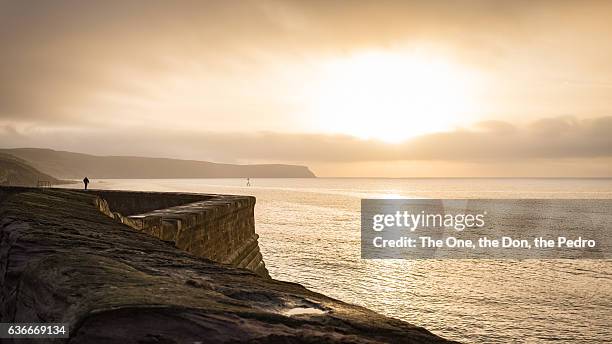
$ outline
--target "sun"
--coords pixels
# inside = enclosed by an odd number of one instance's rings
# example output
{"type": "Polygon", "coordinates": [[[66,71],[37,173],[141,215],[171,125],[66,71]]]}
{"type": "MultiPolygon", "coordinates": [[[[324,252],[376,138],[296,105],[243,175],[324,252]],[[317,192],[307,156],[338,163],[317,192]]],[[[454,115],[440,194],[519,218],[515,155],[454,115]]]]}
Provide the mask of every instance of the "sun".
{"type": "Polygon", "coordinates": [[[362,138],[382,140],[388,142],[398,142],[421,134],[446,130],[466,121],[475,108],[473,91],[474,77],[463,69],[444,60],[416,54],[402,53],[368,52],[326,62],[323,67],[323,75],[318,85],[312,111],[318,119],[319,129],[327,132],[348,134],[362,138]]]}

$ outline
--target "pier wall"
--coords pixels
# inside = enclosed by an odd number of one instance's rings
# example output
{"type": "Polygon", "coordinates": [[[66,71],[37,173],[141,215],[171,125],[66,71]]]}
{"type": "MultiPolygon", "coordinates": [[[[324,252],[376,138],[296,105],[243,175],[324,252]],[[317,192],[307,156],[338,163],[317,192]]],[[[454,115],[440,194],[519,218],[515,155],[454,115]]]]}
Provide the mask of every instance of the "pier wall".
{"type": "Polygon", "coordinates": [[[255,232],[254,207],[256,202],[255,197],[244,196],[205,194],[111,191],[92,190],[87,191],[97,195],[96,204],[99,210],[118,221],[136,230],[166,241],[172,242],[176,247],[197,256],[236,267],[248,269],[262,276],[269,277],[258,243],[258,236],[255,232]]]}

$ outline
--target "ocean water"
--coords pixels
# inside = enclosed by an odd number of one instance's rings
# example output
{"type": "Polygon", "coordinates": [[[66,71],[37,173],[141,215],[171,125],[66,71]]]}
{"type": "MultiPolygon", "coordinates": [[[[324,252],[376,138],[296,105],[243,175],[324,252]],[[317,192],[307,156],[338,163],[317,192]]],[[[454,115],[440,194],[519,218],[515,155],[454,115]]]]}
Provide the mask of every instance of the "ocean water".
{"type": "Polygon", "coordinates": [[[362,179],[318,178],[314,179],[251,179],[252,186],[247,188],[243,179],[106,180],[92,180],[91,188],[242,194],[257,196],[256,228],[265,262],[273,278],[299,283],[313,290],[422,326],[439,335],[467,343],[600,343],[612,341],[612,260],[364,260],[360,258],[360,199],[382,197],[467,198],[549,198],[612,199],[612,179],[362,179]]]}

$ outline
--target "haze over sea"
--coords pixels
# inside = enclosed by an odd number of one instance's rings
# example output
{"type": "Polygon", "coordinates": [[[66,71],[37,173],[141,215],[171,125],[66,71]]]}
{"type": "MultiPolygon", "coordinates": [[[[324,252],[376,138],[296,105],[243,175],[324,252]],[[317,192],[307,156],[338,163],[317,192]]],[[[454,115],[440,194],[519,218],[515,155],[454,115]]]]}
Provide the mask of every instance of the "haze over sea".
{"type": "Polygon", "coordinates": [[[363,179],[317,178],[313,179],[251,179],[252,186],[247,188],[245,179],[92,180],[91,188],[238,194],[256,195],[256,228],[265,262],[273,278],[299,283],[318,292],[423,326],[438,335],[468,343],[551,342],[583,343],[606,342],[612,337],[612,260],[361,260],[360,255],[360,199],[383,197],[460,198],[547,198],[612,199],[612,179],[363,179]]]}

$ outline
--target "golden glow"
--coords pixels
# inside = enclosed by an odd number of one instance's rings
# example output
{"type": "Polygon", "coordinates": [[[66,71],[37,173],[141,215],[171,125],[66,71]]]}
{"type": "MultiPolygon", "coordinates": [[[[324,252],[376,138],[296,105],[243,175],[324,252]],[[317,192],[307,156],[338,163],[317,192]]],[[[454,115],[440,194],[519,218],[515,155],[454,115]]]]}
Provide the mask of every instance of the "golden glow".
{"type": "Polygon", "coordinates": [[[445,61],[415,54],[370,52],[334,60],[325,64],[324,69],[325,74],[315,97],[313,113],[319,120],[320,130],[353,135],[362,138],[372,138],[390,142],[398,142],[416,135],[449,129],[469,119],[470,115],[474,113],[475,81],[466,71],[445,61]]]}

